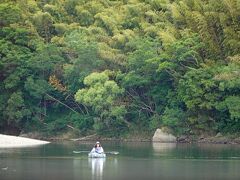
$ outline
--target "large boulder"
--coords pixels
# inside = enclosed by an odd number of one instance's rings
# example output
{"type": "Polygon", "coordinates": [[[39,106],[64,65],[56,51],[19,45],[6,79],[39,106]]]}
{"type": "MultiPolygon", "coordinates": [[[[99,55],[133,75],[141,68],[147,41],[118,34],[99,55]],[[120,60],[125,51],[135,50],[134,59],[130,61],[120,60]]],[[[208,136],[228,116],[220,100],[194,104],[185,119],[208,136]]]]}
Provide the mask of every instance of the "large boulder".
{"type": "Polygon", "coordinates": [[[153,138],[152,139],[153,142],[176,142],[176,140],[177,140],[175,136],[169,133],[165,132],[161,129],[157,129],[154,134],[153,138]]]}

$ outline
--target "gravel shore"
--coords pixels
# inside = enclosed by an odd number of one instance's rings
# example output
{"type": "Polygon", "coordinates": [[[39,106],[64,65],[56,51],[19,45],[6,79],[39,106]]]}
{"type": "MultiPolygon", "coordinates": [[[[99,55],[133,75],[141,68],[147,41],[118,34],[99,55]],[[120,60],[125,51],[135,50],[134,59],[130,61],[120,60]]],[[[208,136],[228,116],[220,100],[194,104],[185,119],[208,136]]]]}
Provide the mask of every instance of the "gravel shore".
{"type": "Polygon", "coordinates": [[[27,138],[14,136],[8,135],[7,135],[0,134],[0,148],[12,148],[21,147],[34,146],[46,144],[51,143],[47,141],[43,141],[34,139],[27,138]]]}

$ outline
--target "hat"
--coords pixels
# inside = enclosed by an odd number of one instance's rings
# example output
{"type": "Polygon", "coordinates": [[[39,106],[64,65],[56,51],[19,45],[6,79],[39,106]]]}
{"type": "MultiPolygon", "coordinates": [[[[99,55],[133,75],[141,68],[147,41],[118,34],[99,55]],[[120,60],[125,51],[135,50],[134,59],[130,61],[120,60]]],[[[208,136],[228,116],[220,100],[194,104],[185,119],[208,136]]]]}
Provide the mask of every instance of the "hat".
{"type": "Polygon", "coordinates": [[[97,140],[96,144],[100,144],[99,140],[98,142],[97,140]]]}

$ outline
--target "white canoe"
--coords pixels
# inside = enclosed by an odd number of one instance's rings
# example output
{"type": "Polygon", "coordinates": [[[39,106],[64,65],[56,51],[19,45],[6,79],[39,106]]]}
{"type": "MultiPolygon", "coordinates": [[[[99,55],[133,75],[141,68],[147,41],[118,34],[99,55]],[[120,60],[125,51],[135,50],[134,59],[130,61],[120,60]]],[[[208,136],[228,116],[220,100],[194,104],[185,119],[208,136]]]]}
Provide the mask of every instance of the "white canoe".
{"type": "Polygon", "coordinates": [[[106,156],[106,154],[104,153],[100,153],[92,152],[94,153],[89,153],[88,156],[90,158],[105,158],[106,156]]]}

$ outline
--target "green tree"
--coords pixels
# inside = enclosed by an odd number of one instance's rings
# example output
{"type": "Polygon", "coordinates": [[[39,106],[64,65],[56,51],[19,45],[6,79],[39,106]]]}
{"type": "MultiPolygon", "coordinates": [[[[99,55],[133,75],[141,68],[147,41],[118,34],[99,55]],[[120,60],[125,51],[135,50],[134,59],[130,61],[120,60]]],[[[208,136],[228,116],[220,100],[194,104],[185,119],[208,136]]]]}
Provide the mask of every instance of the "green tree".
{"type": "Polygon", "coordinates": [[[46,42],[50,42],[51,39],[53,34],[54,34],[54,21],[51,15],[47,12],[37,12],[32,18],[33,23],[36,28],[37,31],[40,36],[44,38],[46,42]]]}
{"type": "Polygon", "coordinates": [[[83,87],[83,79],[93,71],[97,69],[101,69],[104,65],[104,61],[99,57],[98,46],[94,41],[91,42],[88,38],[84,32],[78,31],[74,31],[67,35],[66,38],[67,50],[66,54],[68,59],[69,59],[69,62],[64,65],[64,74],[65,82],[68,86],[69,90],[73,93],[77,93],[75,92],[80,88],[78,87],[83,87]]]}
{"type": "Polygon", "coordinates": [[[16,23],[20,21],[22,17],[20,8],[18,6],[14,5],[11,3],[1,3],[0,6],[0,27],[7,26],[11,24],[16,23]]]}
{"type": "Polygon", "coordinates": [[[24,100],[21,92],[16,92],[11,95],[7,102],[7,106],[3,114],[5,119],[7,119],[7,124],[8,128],[16,128],[20,130],[22,127],[24,118],[26,118],[30,115],[30,111],[25,107],[24,100]]]}
{"type": "Polygon", "coordinates": [[[118,104],[118,99],[119,95],[123,93],[123,89],[120,88],[114,81],[109,79],[111,72],[109,71],[105,71],[100,73],[93,73],[88,76],[84,79],[84,83],[86,88],[78,90],[79,91],[75,94],[75,98],[77,102],[82,103],[87,106],[92,107],[97,117],[95,121],[94,127],[101,133],[101,131],[106,132],[109,128],[115,131],[108,134],[114,133],[112,134],[119,135],[119,131],[116,131],[122,126],[123,128],[125,123],[124,118],[126,111],[124,106],[118,104]]]}

